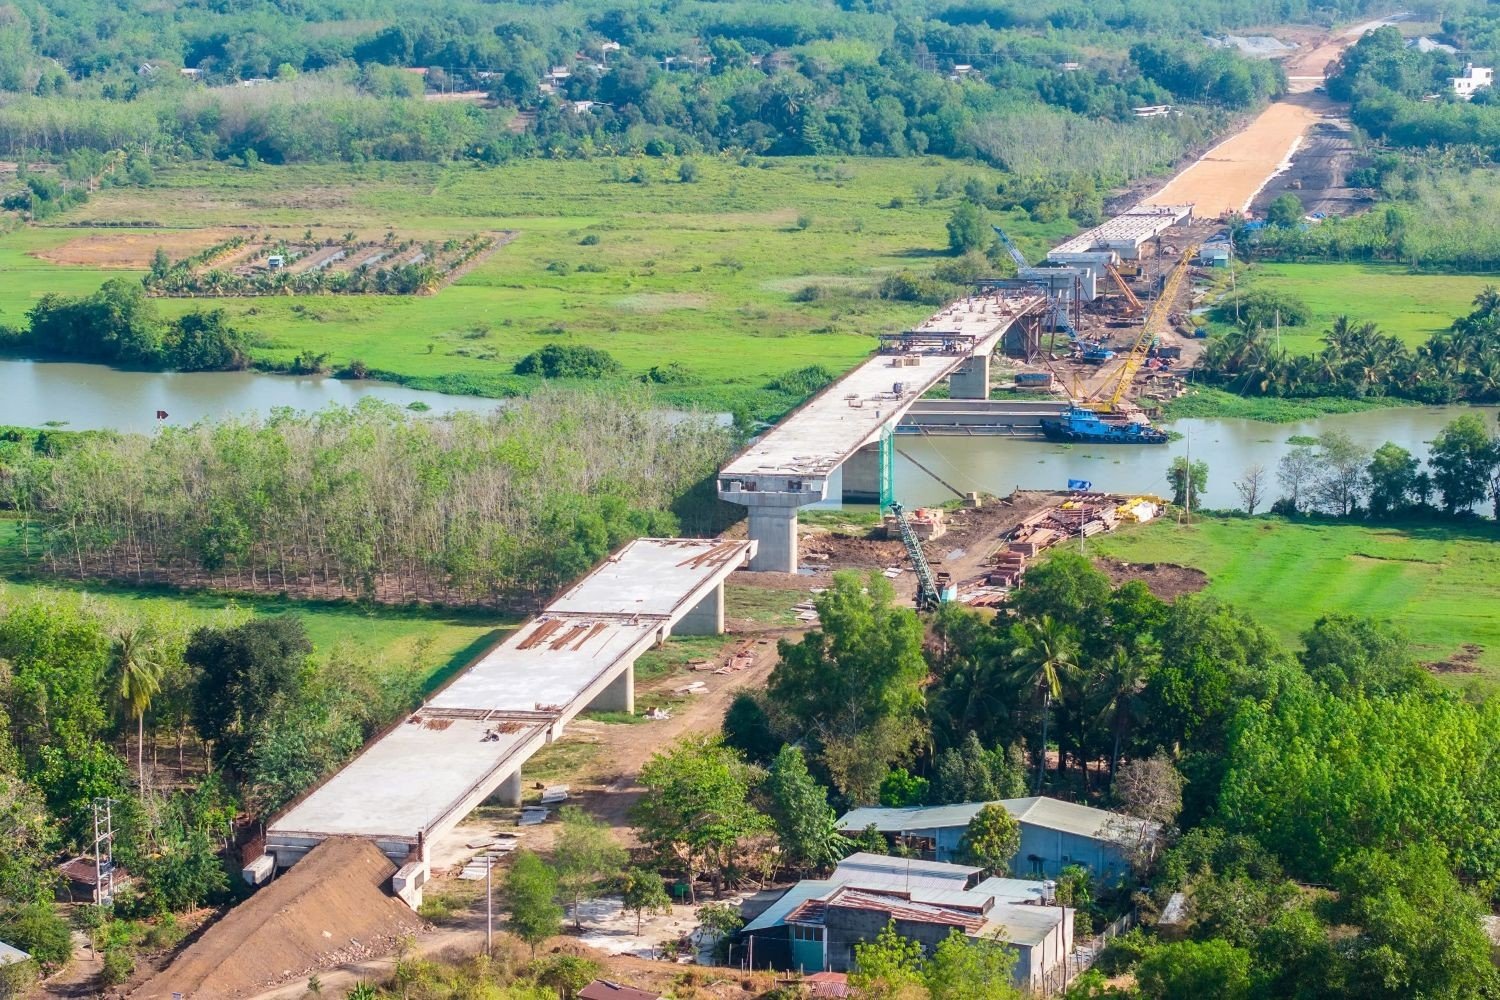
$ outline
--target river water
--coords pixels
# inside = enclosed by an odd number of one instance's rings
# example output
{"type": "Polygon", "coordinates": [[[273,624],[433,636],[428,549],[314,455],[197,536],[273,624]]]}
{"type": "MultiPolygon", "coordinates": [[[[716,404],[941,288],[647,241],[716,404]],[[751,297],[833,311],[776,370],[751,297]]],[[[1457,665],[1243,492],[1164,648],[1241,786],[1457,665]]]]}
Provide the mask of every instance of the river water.
{"type": "Polygon", "coordinates": [[[414,403],[425,404],[434,415],[461,410],[489,410],[501,404],[496,400],[413,390],[391,383],[277,375],[252,372],[217,372],[195,373],[123,371],[95,364],[0,360],[0,424],[27,426],[57,425],[69,430],[111,429],[146,433],[161,423],[184,425],[203,419],[255,412],[265,414],[277,406],[314,411],[335,404],[350,406],[365,398],[376,398],[404,407],[414,403]],[[158,421],[156,411],[166,411],[167,419],[158,421]]]}
{"type": "Polygon", "coordinates": [[[1431,442],[1444,425],[1463,413],[1480,413],[1495,430],[1496,407],[1402,407],[1328,416],[1291,425],[1237,419],[1190,419],[1162,425],[1184,437],[1163,446],[1062,445],[1040,440],[1018,440],[989,437],[921,437],[904,435],[897,437],[896,495],[908,506],[943,503],[954,495],[902,454],[909,455],[960,490],[1006,494],[1015,489],[1065,489],[1070,478],[1091,481],[1095,489],[1112,492],[1167,492],[1166,468],[1174,457],[1188,454],[1210,466],[1205,507],[1234,508],[1242,503],[1232,483],[1255,463],[1265,467],[1272,497],[1279,495],[1274,475],[1277,461],[1293,447],[1287,440],[1294,436],[1315,437],[1327,430],[1338,429],[1371,450],[1390,440],[1426,460],[1431,442]]]}

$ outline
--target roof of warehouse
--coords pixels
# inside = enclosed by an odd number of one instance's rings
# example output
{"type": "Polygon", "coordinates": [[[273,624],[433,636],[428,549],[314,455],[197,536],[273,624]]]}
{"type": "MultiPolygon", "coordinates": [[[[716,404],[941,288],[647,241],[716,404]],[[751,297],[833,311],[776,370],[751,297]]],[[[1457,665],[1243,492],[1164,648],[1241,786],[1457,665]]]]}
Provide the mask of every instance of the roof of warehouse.
{"type": "MultiPolygon", "coordinates": [[[[1121,814],[1043,796],[996,801],[1019,821],[1040,827],[1097,839],[1118,841],[1125,830],[1142,828],[1143,821],[1121,814]]],[[[988,802],[974,802],[939,806],[898,808],[859,808],[845,814],[838,822],[842,831],[858,831],[872,825],[882,832],[896,833],[965,827],[988,802]]]]}

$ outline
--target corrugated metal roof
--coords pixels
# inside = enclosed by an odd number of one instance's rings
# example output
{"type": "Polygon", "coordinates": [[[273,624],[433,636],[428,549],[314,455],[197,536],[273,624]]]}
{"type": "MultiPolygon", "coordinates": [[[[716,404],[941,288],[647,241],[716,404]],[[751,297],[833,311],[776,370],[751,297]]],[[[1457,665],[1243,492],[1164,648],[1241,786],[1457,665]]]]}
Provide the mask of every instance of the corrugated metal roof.
{"type": "MultiPolygon", "coordinates": [[[[1047,829],[1108,841],[1120,841],[1127,831],[1143,828],[1143,821],[1121,814],[1043,796],[997,800],[1018,821],[1047,829]]],[[[853,810],[839,820],[839,828],[844,831],[859,831],[873,824],[882,833],[901,833],[962,827],[967,825],[988,802],[975,802],[948,805],[892,809],[864,808],[853,810]]]]}
{"type": "Polygon", "coordinates": [[[744,932],[762,930],[783,924],[790,913],[797,907],[808,900],[822,897],[839,884],[831,880],[804,880],[789,888],[784,894],[744,928],[744,932]]]}
{"type": "Polygon", "coordinates": [[[991,877],[975,886],[974,891],[987,894],[1001,902],[1038,902],[1044,898],[1044,890],[1042,882],[1037,880],[991,877]]]}
{"type": "Polygon", "coordinates": [[[981,868],[917,859],[910,859],[859,852],[840,861],[831,878],[837,882],[902,887],[929,886],[935,888],[962,888],[976,875],[981,872],[981,868]]]}
{"type": "Polygon", "coordinates": [[[868,910],[889,914],[892,919],[917,923],[925,923],[962,928],[967,934],[974,934],[986,925],[986,917],[971,910],[916,902],[898,896],[868,891],[846,885],[837,891],[828,904],[830,909],[845,908],[868,910]]]}
{"type": "Polygon", "coordinates": [[[985,936],[990,936],[1004,943],[1034,946],[1041,943],[1054,928],[1064,919],[1066,912],[1063,908],[1055,906],[1042,906],[1014,903],[999,903],[989,912],[987,921],[981,932],[985,936]]]}
{"type": "Polygon", "coordinates": [[[30,955],[26,952],[21,950],[4,942],[0,942],[0,965],[5,965],[30,960],[30,955]]]}

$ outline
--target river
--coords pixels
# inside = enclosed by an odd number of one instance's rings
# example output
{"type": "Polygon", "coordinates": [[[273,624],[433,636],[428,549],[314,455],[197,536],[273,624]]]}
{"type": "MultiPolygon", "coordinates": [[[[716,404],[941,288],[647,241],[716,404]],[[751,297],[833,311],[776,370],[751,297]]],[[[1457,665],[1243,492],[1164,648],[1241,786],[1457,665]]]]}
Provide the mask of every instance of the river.
{"type": "Polygon", "coordinates": [[[96,364],[0,360],[0,425],[57,426],[70,430],[111,429],[146,433],[159,424],[187,425],[202,419],[258,412],[264,415],[277,406],[314,411],[335,404],[350,406],[367,397],[403,406],[423,403],[433,415],[461,410],[489,410],[501,404],[497,400],[414,390],[387,382],[342,380],[329,377],[275,375],[253,372],[217,372],[195,373],[123,371],[96,364]],[[156,418],[158,410],[169,414],[163,421],[156,418]]]}
{"type": "MultiPolygon", "coordinates": [[[[1480,412],[1494,431],[1496,407],[1402,407],[1328,416],[1289,425],[1237,419],[1189,419],[1163,425],[1184,437],[1163,446],[1062,445],[1039,440],[1019,440],[989,437],[897,437],[897,447],[961,490],[1006,494],[1016,488],[1065,489],[1069,479],[1083,479],[1102,491],[1164,493],[1168,488],[1165,471],[1173,457],[1190,454],[1210,467],[1205,507],[1234,508],[1242,503],[1232,483],[1255,463],[1264,466],[1272,498],[1280,494],[1274,475],[1278,460],[1294,446],[1287,441],[1294,436],[1314,437],[1328,430],[1339,429],[1370,450],[1390,440],[1425,460],[1432,440],[1444,425],[1463,413],[1480,412]]],[[[898,452],[895,474],[897,499],[910,506],[941,503],[954,498],[952,493],[898,452]]]]}

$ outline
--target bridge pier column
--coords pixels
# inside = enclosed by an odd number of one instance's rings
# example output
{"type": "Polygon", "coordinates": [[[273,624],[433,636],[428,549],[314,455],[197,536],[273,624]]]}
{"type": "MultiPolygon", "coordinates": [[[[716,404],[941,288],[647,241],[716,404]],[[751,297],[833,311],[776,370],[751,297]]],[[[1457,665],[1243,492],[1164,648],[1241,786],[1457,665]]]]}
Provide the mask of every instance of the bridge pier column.
{"type": "Polygon", "coordinates": [[[522,776],[521,771],[518,767],[513,773],[503,780],[491,797],[498,805],[518,807],[522,804],[522,776]]]}
{"type": "Polygon", "coordinates": [[[599,693],[588,705],[587,709],[593,711],[634,714],[634,665],[633,661],[623,669],[620,675],[599,693]]]}
{"type": "Polygon", "coordinates": [[[797,572],[799,560],[799,547],[797,531],[797,506],[757,505],[748,508],[748,537],[757,543],[757,550],[749,565],[751,571],[791,573],[797,572]]]}
{"type": "Polygon", "coordinates": [[[954,399],[988,399],[990,386],[990,354],[986,353],[969,358],[965,368],[953,373],[949,380],[949,396],[954,399]]]}
{"type": "Polygon", "coordinates": [[[716,587],[685,615],[671,630],[673,635],[690,636],[719,635],[725,631],[724,588],[721,584],[716,587]]]}
{"type": "Polygon", "coordinates": [[[859,449],[842,464],[842,502],[847,503],[877,503],[881,500],[882,456],[879,444],[872,444],[859,449]]]}

